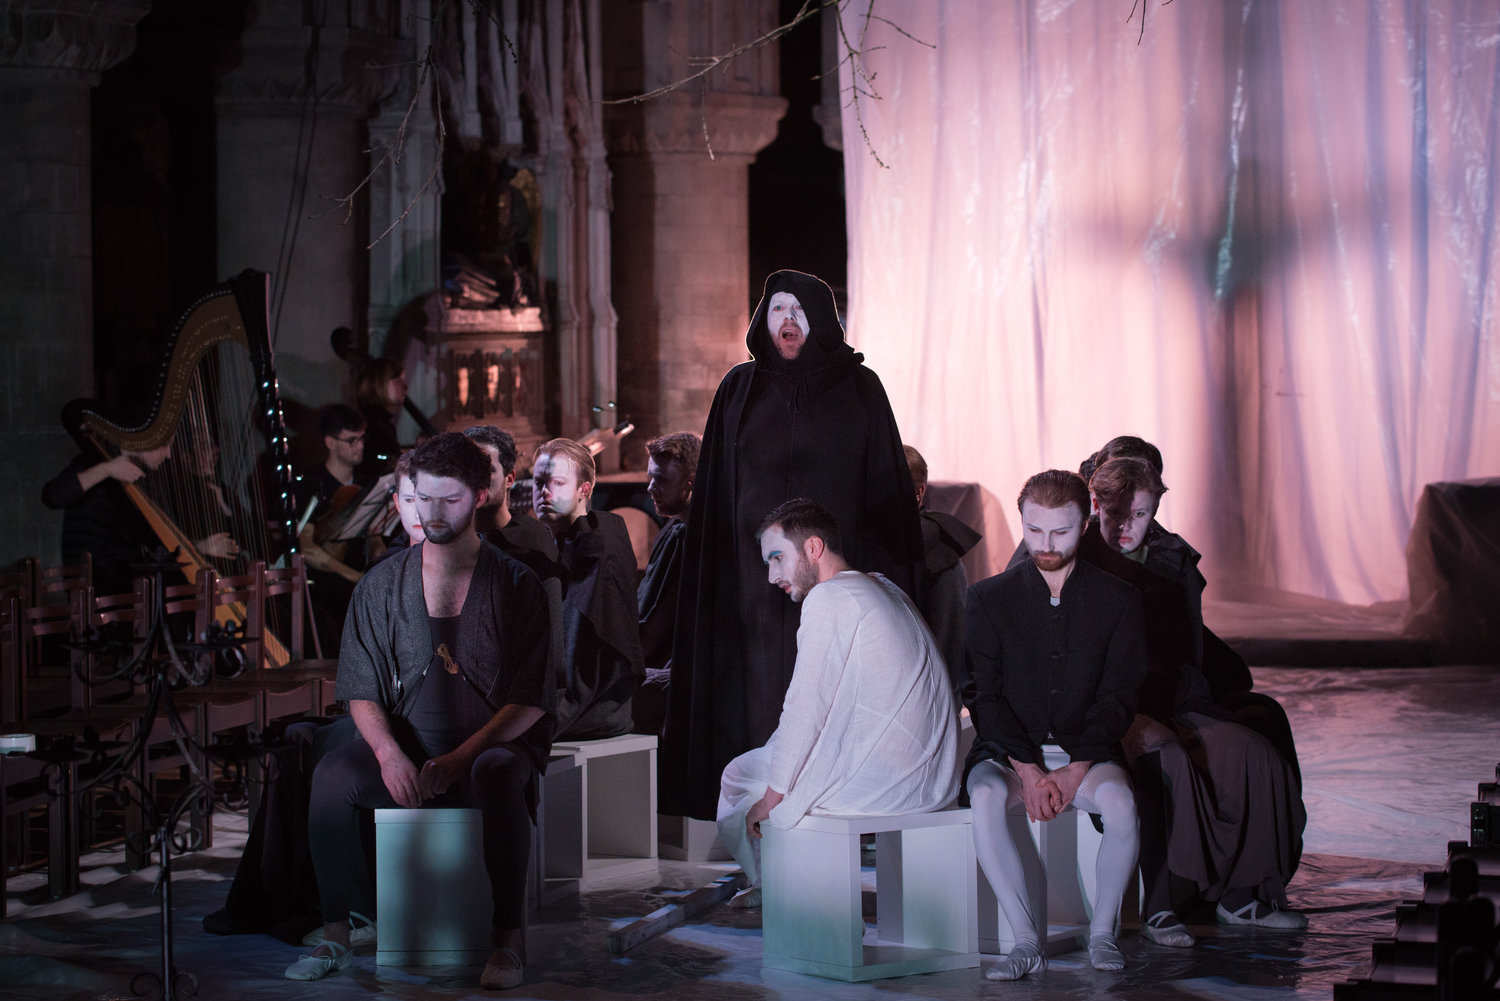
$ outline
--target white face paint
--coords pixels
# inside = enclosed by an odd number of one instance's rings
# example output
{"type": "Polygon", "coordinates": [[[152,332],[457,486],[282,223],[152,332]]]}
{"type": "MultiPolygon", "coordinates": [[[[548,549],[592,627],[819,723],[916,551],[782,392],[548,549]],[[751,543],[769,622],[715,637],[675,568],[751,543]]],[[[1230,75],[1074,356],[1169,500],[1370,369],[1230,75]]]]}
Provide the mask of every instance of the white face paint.
{"type": "Polygon", "coordinates": [[[804,345],[810,332],[810,326],[802,306],[794,294],[782,291],[774,293],[768,305],[766,321],[772,340],[781,356],[787,360],[795,359],[804,345]]]}

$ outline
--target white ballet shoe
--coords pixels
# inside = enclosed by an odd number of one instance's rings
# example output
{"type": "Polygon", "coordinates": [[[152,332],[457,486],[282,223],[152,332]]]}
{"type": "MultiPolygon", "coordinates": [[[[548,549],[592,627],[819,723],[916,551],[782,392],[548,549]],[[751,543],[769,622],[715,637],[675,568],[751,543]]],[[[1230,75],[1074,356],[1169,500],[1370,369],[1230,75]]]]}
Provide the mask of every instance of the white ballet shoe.
{"type": "MultiPolygon", "coordinates": [[[[349,917],[350,928],[349,935],[349,945],[351,949],[357,950],[368,947],[375,947],[377,939],[376,923],[356,912],[350,912],[349,917]]],[[[314,947],[324,941],[324,927],[319,925],[304,936],[301,941],[304,946],[314,947]]]]}
{"type": "Polygon", "coordinates": [[[1122,971],[1126,965],[1125,959],[1112,935],[1098,935],[1090,938],[1088,949],[1090,964],[1094,969],[1104,971],[1122,971]]]}
{"type": "Polygon", "coordinates": [[[739,909],[759,909],[762,905],[762,891],[760,886],[752,886],[739,891],[728,902],[729,907],[739,909]]]}
{"type": "Polygon", "coordinates": [[[1004,957],[985,971],[985,978],[990,980],[1005,981],[1017,980],[1029,974],[1046,972],[1046,959],[1037,943],[1019,943],[1004,957]]]}
{"type": "Polygon", "coordinates": [[[1277,930],[1301,930],[1306,928],[1308,923],[1307,918],[1299,912],[1281,909],[1258,900],[1252,900],[1247,904],[1232,912],[1228,911],[1221,902],[1216,906],[1216,918],[1221,924],[1253,926],[1277,930]]]}
{"type": "Polygon", "coordinates": [[[1175,912],[1170,910],[1164,910],[1154,913],[1141,927],[1141,933],[1155,944],[1175,948],[1191,948],[1196,944],[1196,940],[1175,912]]]}
{"type": "Polygon", "coordinates": [[[317,947],[312,954],[301,957],[285,969],[284,976],[288,979],[302,981],[310,981],[322,979],[348,966],[352,960],[352,950],[347,947],[325,939],[317,947]]]}

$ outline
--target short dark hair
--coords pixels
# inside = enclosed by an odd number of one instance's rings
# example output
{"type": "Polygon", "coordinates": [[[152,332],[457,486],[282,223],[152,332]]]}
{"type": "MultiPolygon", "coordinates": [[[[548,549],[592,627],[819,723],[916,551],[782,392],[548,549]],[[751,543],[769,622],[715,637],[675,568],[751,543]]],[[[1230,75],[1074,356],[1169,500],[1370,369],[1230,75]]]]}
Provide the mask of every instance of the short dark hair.
{"type": "Polygon", "coordinates": [[[1113,517],[1124,517],[1128,512],[1138,491],[1144,490],[1152,494],[1157,501],[1167,489],[1158,471],[1142,458],[1118,457],[1106,461],[1097,468],[1089,482],[1089,487],[1097,500],[1100,509],[1106,511],[1113,517]]]}
{"type": "Polygon", "coordinates": [[[366,427],[366,420],[355,408],[343,403],[333,403],[322,408],[319,413],[319,429],[322,437],[335,437],[346,431],[363,431],[366,427]]]}
{"type": "Polygon", "coordinates": [[[809,498],[800,497],[786,501],[766,515],[755,534],[757,541],[772,527],[780,527],[783,534],[800,548],[808,538],[815,536],[821,538],[829,551],[838,555],[844,555],[836,519],[829,511],[809,498]]]}
{"type": "Polygon", "coordinates": [[[1079,473],[1086,482],[1091,480],[1094,473],[1098,468],[1111,459],[1124,457],[1143,460],[1151,466],[1159,476],[1165,471],[1160,450],[1154,444],[1135,436],[1125,435],[1113,438],[1080,465],[1079,473]]]}
{"type": "Polygon", "coordinates": [[[480,447],[460,432],[443,432],[426,441],[413,450],[411,458],[411,474],[414,481],[418,472],[424,472],[432,476],[456,478],[476,493],[489,487],[492,470],[490,458],[480,447]]]}
{"type": "Polygon", "coordinates": [[[510,433],[494,425],[476,425],[464,429],[462,433],[471,440],[481,445],[494,447],[497,451],[502,471],[506,476],[514,473],[517,456],[517,450],[514,438],[510,433]]]}
{"type": "Polygon", "coordinates": [[[926,485],[928,478],[928,466],[923,456],[915,447],[908,444],[902,447],[914,488],[920,488],[926,485]]]}
{"type": "Polygon", "coordinates": [[[647,442],[646,446],[649,457],[659,463],[677,462],[684,468],[689,476],[696,476],[701,444],[701,440],[698,435],[690,432],[677,432],[656,437],[647,442]]]}
{"type": "Polygon", "coordinates": [[[1090,508],[1088,487],[1079,475],[1070,471],[1053,469],[1036,474],[1027,480],[1017,498],[1018,511],[1028,500],[1043,507],[1054,509],[1063,507],[1070,503],[1078,506],[1084,519],[1088,519],[1090,508]]]}

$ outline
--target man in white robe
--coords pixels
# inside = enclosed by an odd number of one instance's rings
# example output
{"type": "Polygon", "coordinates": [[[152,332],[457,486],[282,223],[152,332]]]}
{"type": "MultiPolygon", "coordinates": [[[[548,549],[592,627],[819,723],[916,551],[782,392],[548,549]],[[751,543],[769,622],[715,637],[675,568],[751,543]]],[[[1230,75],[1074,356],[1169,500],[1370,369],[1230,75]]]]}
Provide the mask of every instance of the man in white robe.
{"type": "Polygon", "coordinates": [[[789,829],[807,815],[882,815],[927,812],[947,806],[957,795],[957,708],[940,652],[919,612],[902,590],[884,576],[853,571],[843,557],[834,518],[813,501],[801,498],[786,502],[768,515],[757,535],[770,583],[803,604],[794,670],[777,728],[766,745],[732,759],[723,773],[716,821],[723,841],[746,872],[749,884],[733,903],[750,908],[760,904],[759,838],[761,822],[789,829]]]}

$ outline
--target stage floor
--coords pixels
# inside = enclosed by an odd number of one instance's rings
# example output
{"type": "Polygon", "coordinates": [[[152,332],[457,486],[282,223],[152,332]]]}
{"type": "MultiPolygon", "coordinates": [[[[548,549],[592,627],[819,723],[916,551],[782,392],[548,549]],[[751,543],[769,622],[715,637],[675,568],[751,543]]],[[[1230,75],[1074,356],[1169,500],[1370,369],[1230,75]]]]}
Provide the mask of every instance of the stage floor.
{"type": "MultiPolygon", "coordinates": [[[[722,907],[619,958],[609,956],[604,941],[609,930],[643,915],[682,891],[704,885],[729,867],[662,862],[657,875],[587,895],[577,905],[546,913],[531,928],[529,982],[501,995],[476,989],[478,970],[380,969],[364,954],[345,972],[313,986],[284,981],[280,972],[300,951],[264,935],[217,937],[201,931],[201,917],[222,905],[244,836],[243,815],[222,816],[216,849],[174,861],[177,967],[198,976],[200,999],[362,998],[373,994],[396,999],[490,997],[549,999],[803,999],[1003,998],[1234,999],[1329,998],[1333,983],[1359,977],[1368,969],[1371,939],[1391,934],[1395,903],[1421,895],[1421,872],[1442,867],[1447,840],[1466,838],[1467,806],[1479,781],[1491,780],[1500,751],[1500,669],[1440,667],[1369,669],[1256,668],[1257,687],[1281,700],[1293,722],[1302,762],[1309,819],[1304,861],[1288,895],[1311,919],[1303,933],[1239,932],[1201,924],[1199,948],[1187,952],[1154,947],[1127,929],[1121,943],[1131,967],[1119,975],[1093,972],[1082,953],[1057,958],[1042,977],[1009,984],[987,982],[971,970],[849,985],[760,969],[759,916],[722,907]]],[[[151,891],[155,870],[119,877],[117,854],[90,859],[89,890],[58,903],[28,904],[32,875],[12,881],[12,919],[0,924],[0,982],[8,999],[131,998],[131,977],[158,967],[159,925],[151,891]]]]}

